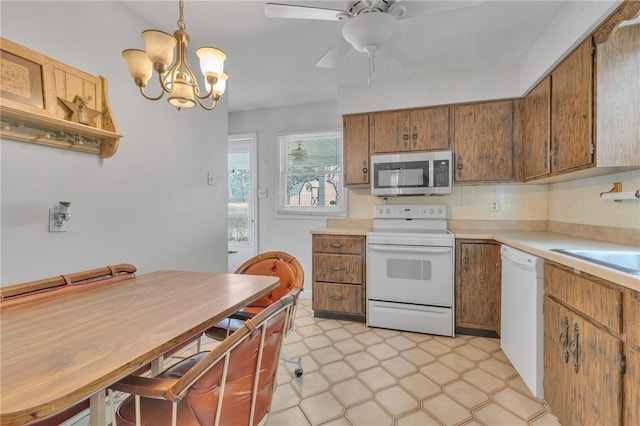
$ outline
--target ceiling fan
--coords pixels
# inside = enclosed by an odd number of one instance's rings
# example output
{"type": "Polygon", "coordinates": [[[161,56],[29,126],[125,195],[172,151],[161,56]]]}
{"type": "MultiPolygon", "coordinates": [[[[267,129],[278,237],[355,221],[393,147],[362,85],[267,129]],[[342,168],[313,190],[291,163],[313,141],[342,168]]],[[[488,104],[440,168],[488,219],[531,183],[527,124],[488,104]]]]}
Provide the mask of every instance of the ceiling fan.
{"type": "Polygon", "coordinates": [[[317,67],[334,68],[340,60],[352,47],[360,52],[367,53],[369,57],[369,84],[374,65],[374,52],[385,45],[396,32],[399,20],[439,12],[463,8],[480,4],[485,1],[413,1],[391,0],[360,0],[356,1],[348,1],[346,10],[302,5],[275,3],[265,3],[265,16],[270,17],[302,19],[329,20],[345,21],[342,31],[342,36],[316,63],[317,67]]]}

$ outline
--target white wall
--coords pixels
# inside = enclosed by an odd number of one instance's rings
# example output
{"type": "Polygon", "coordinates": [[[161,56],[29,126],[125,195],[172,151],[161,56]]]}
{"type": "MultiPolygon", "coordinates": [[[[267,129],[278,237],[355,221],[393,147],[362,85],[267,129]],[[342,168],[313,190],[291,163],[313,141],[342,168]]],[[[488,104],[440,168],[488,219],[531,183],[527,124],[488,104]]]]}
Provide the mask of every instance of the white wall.
{"type": "Polygon", "coordinates": [[[317,104],[236,112],[229,113],[229,134],[257,133],[258,161],[258,188],[268,189],[268,197],[258,200],[259,245],[258,252],[277,250],[285,251],[295,256],[301,263],[305,272],[305,298],[309,297],[312,285],[311,272],[311,229],[326,227],[326,218],[283,218],[276,215],[279,180],[279,145],[278,134],[284,132],[294,132],[334,130],[343,127],[335,102],[317,104]]]}
{"type": "Polygon", "coordinates": [[[150,26],[118,2],[15,2],[1,1],[1,36],[87,72],[106,77],[113,116],[123,137],[118,152],[111,159],[101,160],[96,156],[10,140],[1,140],[1,283],[6,285],[123,262],[134,264],[140,273],[163,269],[226,271],[226,169],[227,109],[225,97],[214,111],[190,110],[178,112],[164,101],[151,102],[142,98],[129,76],[120,52],[127,47],[144,47],[139,33],[150,26]],[[72,218],[65,233],[48,233],[48,210],[59,201],[71,201],[72,218]],[[213,171],[217,184],[207,187],[207,171],[213,171]]]}
{"type": "Polygon", "coordinates": [[[597,1],[569,1],[532,47],[519,65],[486,69],[467,69],[427,75],[409,80],[376,81],[371,86],[363,85],[338,88],[338,109],[340,114],[396,109],[517,97],[524,94],[595,28],[620,4],[621,0],[599,0],[597,1]]]}

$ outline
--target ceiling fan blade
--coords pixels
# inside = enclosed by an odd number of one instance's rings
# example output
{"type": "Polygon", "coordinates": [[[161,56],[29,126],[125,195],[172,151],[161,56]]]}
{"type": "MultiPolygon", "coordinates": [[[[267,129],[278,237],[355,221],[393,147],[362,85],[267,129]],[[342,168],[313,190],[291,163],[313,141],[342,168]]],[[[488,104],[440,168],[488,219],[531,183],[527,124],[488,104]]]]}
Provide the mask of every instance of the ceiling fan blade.
{"type": "Polygon", "coordinates": [[[327,68],[331,68],[335,67],[340,60],[348,53],[352,46],[343,38],[340,38],[318,61],[316,64],[317,67],[327,68]]]}
{"type": "Polygon", "coordinates": [[[454,10],[481,5],[487,1],[410,1],[398,1],[390,6],[389,12],[395,15],[400,19],[404,19],[411,18],[454,10]]]}
{"type": "Polygon", "coordinates": [[[323,8],[307,6],[273,3],[265,3],[265,17],[271,17],[284,18],[305,19],[328,20],[341,20],[340,16],[347,17],[351,14],[345,10],[323,8]]]}

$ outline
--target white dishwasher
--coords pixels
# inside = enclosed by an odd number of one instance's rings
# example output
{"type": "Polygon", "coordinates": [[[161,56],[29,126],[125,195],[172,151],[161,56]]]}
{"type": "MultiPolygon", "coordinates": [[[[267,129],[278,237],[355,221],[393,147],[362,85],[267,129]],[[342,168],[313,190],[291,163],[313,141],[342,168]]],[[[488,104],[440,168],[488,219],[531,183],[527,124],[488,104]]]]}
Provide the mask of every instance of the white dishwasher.
{"type": "Polygon", "coordinates": [[[502,263],[501,300],[501,325],[500,330],[501,348],[534,396],[538,398],[543,398],[543,292],[543,259],[503,244],[501,250],[502,263]]]}

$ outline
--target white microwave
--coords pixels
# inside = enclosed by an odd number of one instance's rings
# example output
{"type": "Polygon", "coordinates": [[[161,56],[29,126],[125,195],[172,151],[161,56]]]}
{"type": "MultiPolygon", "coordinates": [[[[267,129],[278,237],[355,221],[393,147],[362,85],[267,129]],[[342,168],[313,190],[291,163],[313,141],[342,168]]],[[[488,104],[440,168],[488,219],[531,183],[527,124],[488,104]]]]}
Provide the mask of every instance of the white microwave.
{"type": "Polygon", "coordinates": [[[387,154],[377,154],[371,156],[371,167],[372,171],[371,182],[371,194],[378,196],[411,195],[435,195],[450,194],[452,190],[452,181],[453,177],[452,166],[452,151],[435,151],[433,152],[387,154]]]}

